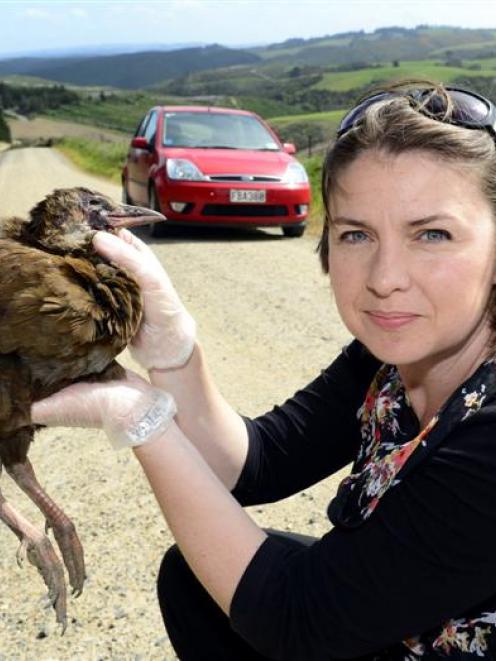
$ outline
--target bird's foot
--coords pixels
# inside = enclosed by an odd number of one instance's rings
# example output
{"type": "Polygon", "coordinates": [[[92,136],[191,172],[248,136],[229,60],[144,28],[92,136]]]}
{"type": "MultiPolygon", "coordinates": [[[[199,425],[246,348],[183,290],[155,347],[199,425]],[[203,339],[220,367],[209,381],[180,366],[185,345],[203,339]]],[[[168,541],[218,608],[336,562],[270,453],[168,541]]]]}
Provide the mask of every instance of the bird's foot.
{"type": "Polygon", "coordinates": [[[46,492],[39,483],[29,460],[25,459],[24,461],[6,466],[8,473],[37,506],[45,516],[46,523],[45,528],[47,532],[52,527],[55,539],[59,547],[63,560],[68,572],[72,593],[76,597],[81,594],[86,576],[85,574],[84,553],[74,525],[63,511],[46,492]]]}
{"type": "Polygon", "coordinates": [[[62,635],[65,631],[67,626],[66,589],[62,564],[56,554],[50,541],[47,536],[36,530],[36,535],[23,533],[20,546],[16,555],[18,565],[22,567],[25,557],[37,568],[45,583],[48,589],[48,599],[56,614],[56,620],[62,627],[62,635]]]}
{"type": "Polygon", "coordinates": [[[86,577],[83,548],[73,524],[65,515],[56,521],[47,519],[45,528],[47,532],[51,528],[63,558],[68,574],[73,596],[78,597],[81,595],[86,577]]]}

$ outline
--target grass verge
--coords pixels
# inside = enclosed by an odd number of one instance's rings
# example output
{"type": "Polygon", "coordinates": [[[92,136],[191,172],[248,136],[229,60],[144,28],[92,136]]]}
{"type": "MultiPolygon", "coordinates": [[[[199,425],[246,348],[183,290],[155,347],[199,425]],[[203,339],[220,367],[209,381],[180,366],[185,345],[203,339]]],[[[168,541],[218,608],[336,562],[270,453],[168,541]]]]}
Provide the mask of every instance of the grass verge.
{"type": "Polygon", "coordinates": [[[299,159],[306,169],[310,182],[312,194],[312,202],[307,222],[307,232],[315,237],[320,234],[322,226],[323,212],[323,206],[321,196],[321,178],[323,155],[315,155],[313,156],[299,159]]]}
{"type": "Polygon", "coordinates": [[[119,142],[112,142],[91,140],[86,138],[72,138],[66,137],[57,142],[55,146],[80,168],[94,175],[105,177],[117,183],[121,182],[121,171],[127,152],[128,148],[127,144],[119,142]]]}

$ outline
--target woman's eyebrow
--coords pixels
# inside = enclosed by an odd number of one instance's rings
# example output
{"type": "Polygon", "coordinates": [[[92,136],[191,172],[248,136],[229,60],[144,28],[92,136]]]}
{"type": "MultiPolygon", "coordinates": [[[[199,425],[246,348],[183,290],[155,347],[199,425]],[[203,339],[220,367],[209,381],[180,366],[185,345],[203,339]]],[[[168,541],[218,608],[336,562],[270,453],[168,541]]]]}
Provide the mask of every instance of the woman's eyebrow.
{"type": "Polygon", "coordinates": [[[420,226],[434,222],[443,221],[455,221],[458,219],[453,215],[446,213],[441,214],[434,214],[417,220],[409,221],[408,224],[415,227],[420,226]]]}
{"type": "Polygon", "coordinates": [[[342,216],[336,217],[331,217],[331,225],[349,225],[359,227],[370,227],[366,222],[342,216]]]}
{"type": "MultiPolygon", "coordinates": [[[[448,213],[441,214],[433,214],[426,217],[406,222],[409,226],[416,227],[422,226],[433,222],[446,221],[457,221],[456,217],[448,213]]],[[[331,225],[345,225],[363,228],[373,227],[365,221],[355,219],[343,216],[339,216],[331,219],[331,225]]]]}

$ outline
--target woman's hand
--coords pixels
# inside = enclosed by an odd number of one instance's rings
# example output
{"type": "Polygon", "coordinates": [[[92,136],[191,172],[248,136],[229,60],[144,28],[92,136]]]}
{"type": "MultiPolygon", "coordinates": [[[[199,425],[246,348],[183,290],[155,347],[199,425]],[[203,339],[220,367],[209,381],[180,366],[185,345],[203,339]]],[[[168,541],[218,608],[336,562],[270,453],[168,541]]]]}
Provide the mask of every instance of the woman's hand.
{"type": "Polygon", "coordinates": [[[115,449],[123,447],[135,447],[160,436],[169,426],[176,412],[175,402],[171,395],[154,388],[147,382],[133,372],[127,371],[125,380],[98,383],[76,383],[47,398],[34,403],[32,407],[32,423],[53,426],[84,427],[103,429],[106,433],[115,449]]]}
{"type": "Polygon", "coordinates": [[[144,316],[139,330],[129,346],[132,355],[140,365],[147,369],[158,368],[166,369],[183,366],[190,357],[194,347],[196,336],[196,326],[194,320],[184,307],[167,274],[151,249],[143,242],[127,230],[121,230],[118,237],[105,232],[98,232],[94,238],[94,248],[102,255],[131,274],[139,285],[144,301],[144,316]]]}

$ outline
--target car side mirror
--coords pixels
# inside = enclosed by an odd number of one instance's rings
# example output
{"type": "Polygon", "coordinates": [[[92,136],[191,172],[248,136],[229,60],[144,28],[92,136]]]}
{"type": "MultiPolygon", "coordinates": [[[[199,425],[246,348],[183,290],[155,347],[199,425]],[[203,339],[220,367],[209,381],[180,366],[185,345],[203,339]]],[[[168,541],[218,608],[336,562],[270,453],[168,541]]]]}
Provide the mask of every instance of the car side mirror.
{"type": "Polygon", "coordinates": [[[140,149],[150,151],[154,150],[153,149],[153,145],[151,145],[145,137],[141,136],[137,136],[132,139],[131,143],[131,147],[136,149],[140,149]]]}
{"type": "Polygon", "coordinates": [[[290,155],[292,155],[296,154],[296,146],[292,143],[285,143],[284,142],[283,147],[284,152],[290,155]]]}

